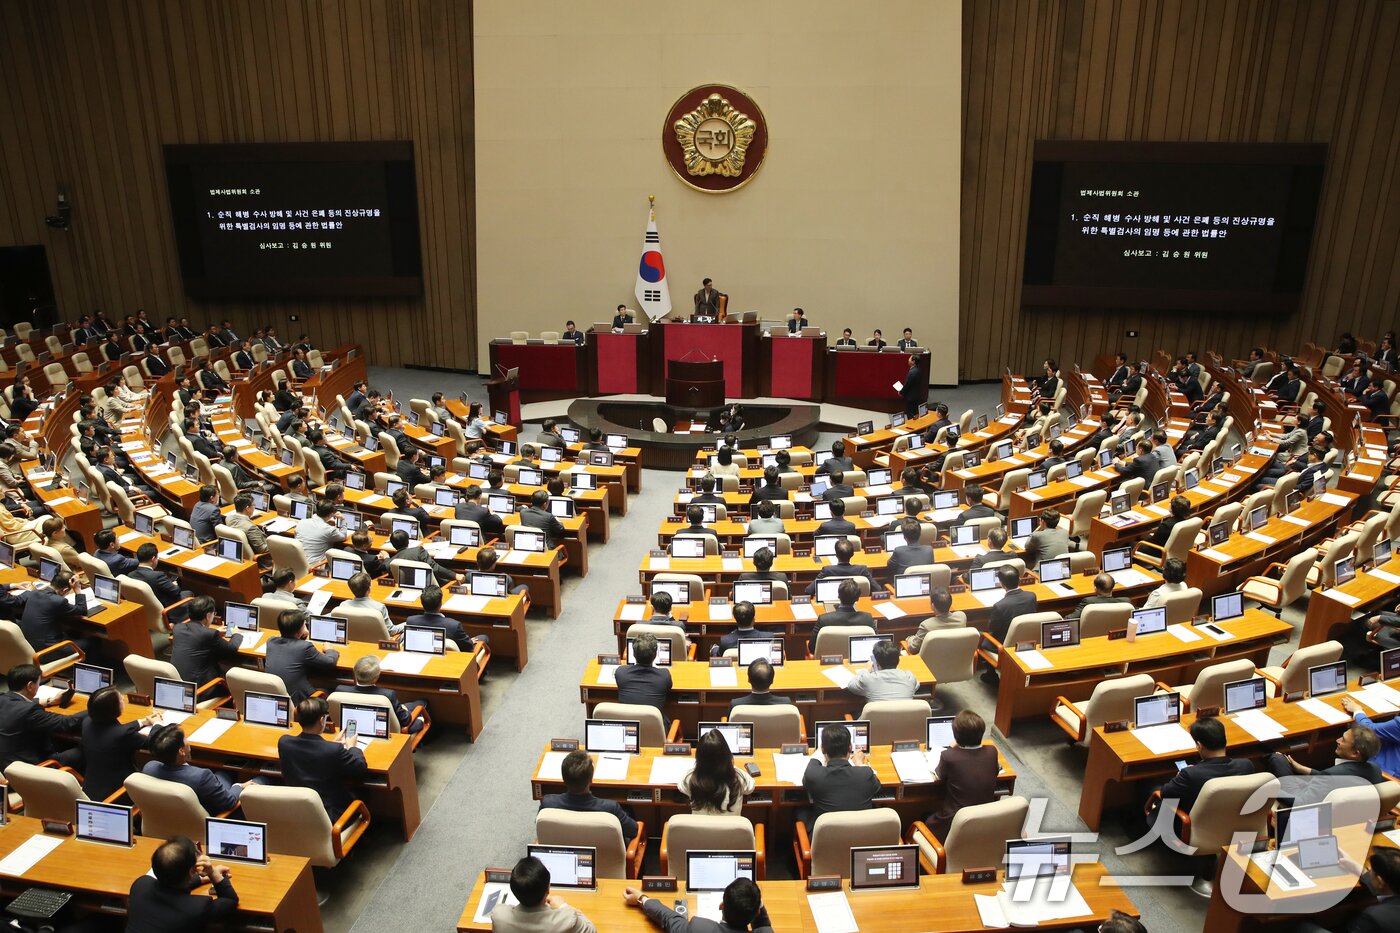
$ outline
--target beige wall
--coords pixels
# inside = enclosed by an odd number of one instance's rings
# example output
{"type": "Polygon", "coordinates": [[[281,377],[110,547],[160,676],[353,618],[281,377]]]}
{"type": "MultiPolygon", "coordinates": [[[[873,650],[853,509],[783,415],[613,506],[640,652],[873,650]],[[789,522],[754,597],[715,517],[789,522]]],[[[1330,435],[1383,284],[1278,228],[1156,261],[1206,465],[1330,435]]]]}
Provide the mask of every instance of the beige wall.
{"type": "Polygon", "coordinates": [[[583,325],[608,318],[619,301],[637,307],[632,296],[649,194],[654,194],[674,306],[685,312],[703,275],[731,295],[730,311],[756,309],[775,319],[799,305],[828,332],[850,325],[861,336],[880,326],[887,337],[910,325],[933,351],[932,382],[956,382],[958,352],[961,3],[955,0],[758,0],[715,6],[651,0],[479,0],[474,5],[478,311],[481,365],[489,338],[513,329],[554,330],[570,316],[583,325]],[[661,125],[671,105],[686,90],[709,81],[737,86],[758,102],[768,121],[771,143],[762,170],[745,188],[722,196],[695,192],[675,178],[661,154],[661,125]]]}

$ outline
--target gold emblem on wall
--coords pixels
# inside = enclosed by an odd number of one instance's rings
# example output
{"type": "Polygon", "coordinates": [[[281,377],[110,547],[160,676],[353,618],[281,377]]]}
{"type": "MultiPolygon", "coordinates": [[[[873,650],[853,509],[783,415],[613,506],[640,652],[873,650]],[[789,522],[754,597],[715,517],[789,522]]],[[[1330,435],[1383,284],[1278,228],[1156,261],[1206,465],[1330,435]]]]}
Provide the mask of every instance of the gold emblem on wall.
{"type": "Polygon", "coordinates": [[[680,180],[697,190],[713,193],[732,191],[746,183],[757,171],[766,152],[767,134],[764,118],[756,103],[744,93],[734,88],[720,85],[706,85],[687,92],[672,106],[663,131],[663,150],[672,169],[680,180]]]}

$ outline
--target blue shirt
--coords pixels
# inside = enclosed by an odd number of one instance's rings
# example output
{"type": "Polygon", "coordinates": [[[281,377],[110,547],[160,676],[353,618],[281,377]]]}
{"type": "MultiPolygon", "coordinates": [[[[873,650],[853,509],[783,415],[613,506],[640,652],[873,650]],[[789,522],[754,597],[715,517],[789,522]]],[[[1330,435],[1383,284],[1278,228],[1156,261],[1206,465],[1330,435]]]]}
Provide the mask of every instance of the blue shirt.
{"type": "Polygon", "coordinates": [[[1380,751],[1372,761],[1385,773],[1393,775],[1400,774],[1400,718],[1393,718],[1382,723],[1375,723],[1363,712],[1359,710],[1353,716],[1354,722],[1372,729],[1380,739],[1381,747],[1380,751]]]}

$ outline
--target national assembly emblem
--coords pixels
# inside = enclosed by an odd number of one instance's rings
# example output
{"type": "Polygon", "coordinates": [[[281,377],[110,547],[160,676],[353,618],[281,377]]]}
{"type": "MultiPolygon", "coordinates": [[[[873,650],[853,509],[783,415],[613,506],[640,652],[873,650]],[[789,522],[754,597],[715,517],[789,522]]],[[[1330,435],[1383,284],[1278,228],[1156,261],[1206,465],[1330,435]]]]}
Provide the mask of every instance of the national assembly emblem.
{"type": "Polygon", "coordinates": [[[718,193],[734,190],[746,183],[757,171],[766,152],[767,132],[763,115],[751,98],[734,88],[716,84],[691,90],[673,105],[663,129],[663,148],[672,169],[680,180],[697,190],[718,193]]]}

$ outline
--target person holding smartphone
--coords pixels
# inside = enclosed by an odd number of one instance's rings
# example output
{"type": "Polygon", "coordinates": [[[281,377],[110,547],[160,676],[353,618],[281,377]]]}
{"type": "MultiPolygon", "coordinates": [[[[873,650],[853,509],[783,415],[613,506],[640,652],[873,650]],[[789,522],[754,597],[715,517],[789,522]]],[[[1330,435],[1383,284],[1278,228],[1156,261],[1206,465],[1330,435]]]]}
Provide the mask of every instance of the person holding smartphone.
{"type": "Polygon", "coordinates": [[[285,786],[308,787],[319,795],[333,823],[358,799],[349,785],[362,782],[368,770],[364,752],[356,746],[357,734],[353,719],[338,742],[326,741],[323,736],[329,729],[328,716],[329,708],[325,698],[310,697],[299,702],[296,709],[296,720],[301,729],[300,733],[283,735],[278,739],[278,752],[285,786]]]}

